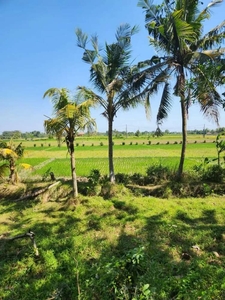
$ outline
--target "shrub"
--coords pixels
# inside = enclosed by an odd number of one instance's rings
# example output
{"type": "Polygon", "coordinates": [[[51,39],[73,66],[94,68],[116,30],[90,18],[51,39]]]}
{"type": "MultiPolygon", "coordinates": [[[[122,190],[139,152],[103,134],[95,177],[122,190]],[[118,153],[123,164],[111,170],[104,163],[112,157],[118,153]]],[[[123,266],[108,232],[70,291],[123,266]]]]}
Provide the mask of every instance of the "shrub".
{"type": "Polygon", "coordinates": [[[79,143],[76,143],[77,148],[79,145],[79,143]]]}
{"type": "Polygon", "coordinates": [[[34,147],[36,147],[36,144],[34,144],[34,147]]]}
{"type": "Polygon", "coordinates": [[[122,145],[125,145],[125,142],[122,142],[122,145]]]}
{"type": "Polygon", "coordinates": [[[100,142],[100,146],[103,146],[104,145],[103,142],[100,142]]]}
{"type": "Polygon", "coordinates": [[[129,183],[129,175],[124,173],[117,173],[115,176],[116,182],[119,183],[123,184],[125,185],[129,183]]]}
{"type": "Polygon", "coordinates": [[[151,141],[149,139],[148,144],[149,145],[151,145],[151,141]]]}
{"type": "Polygon", "coordinates": [[[210,165],[204,172],[202,176],[202,180],[219,183],[223,182],[224,178],[224,170],[221,166],[217,165],[210,165]]]}
{"type": "Polygon", "coordinates": [[[171,177],[172,173],[168,166],[164,166],[161,164],[157,165],[155,165],[148,167],[146,171],[148,178],[149,183],[157,183],[161,181],[162,180],[166,180],[170,179],[171,181],[171,177]]]}
{"type": "Polygon", "coordinates": [[[134,173],[134,174],[130,176],[130,181],[135,184],[142,185],[144,185],[144,176],[142,174],[138,173],[134,173]]]}
{"type": "Polygon", "coordinates": [[[130,145],[132,145],[133,144],[131,140],[130,145]]]}

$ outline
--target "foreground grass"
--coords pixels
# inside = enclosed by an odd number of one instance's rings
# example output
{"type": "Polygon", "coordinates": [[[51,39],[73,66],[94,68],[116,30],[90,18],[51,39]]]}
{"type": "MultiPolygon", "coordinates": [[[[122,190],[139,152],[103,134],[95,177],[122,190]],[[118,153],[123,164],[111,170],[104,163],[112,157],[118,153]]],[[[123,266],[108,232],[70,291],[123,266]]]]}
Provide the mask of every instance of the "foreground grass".
{"type": "Polygon", "coordinates": [[[116,299],[225,299],[225,224],[225,203],[223,198],[212,197],[204,199],[175,199],[165,200],[148,197],[135,197],[122,189],[121,194],[111,200],[105,200],[100,197],[80,197],[79,202],[75,203],[69,201],[64,198],[58,198],[56,202],[52,198],[16,202],[6,199],[0,200],[0,234],[2,238],[0,242],[0,299],[8,300],[53,299],[99,299],[103,300],[116,299]],[[5,237],[12,237],[26,232],[30,229],[36,233],[35,237],[39,252],[39,257],[35,256],[31,241],[27,239],[8,241],[5,237]]]}

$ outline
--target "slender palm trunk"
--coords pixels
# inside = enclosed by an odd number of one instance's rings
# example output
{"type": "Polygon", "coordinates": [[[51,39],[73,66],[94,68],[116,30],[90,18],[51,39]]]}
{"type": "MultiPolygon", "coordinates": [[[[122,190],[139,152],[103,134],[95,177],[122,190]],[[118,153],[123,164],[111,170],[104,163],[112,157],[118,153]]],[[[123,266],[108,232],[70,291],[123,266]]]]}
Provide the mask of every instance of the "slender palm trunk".
{"type": "Polygon", "coordinates": [[[180,161],[178,169],[177,176],[178,180],[181,180],[183,173],[183,169],[186,151],[187,141],[187,111],[185,102],[184,87],[185,82],[185,78],[184,74],[181,74],[180,79],[181,90],[180,95],[181,107],[182,125],[182,145],[181,152],[180,161]]]}
{"type": "Polygon", "coordinates": [[[77,178],[76,173],[75,163],[75,159],[74,142],[74,137],[72,136],[70,136],[69,141],[69,149],[70,153],[71,167],[72,182],[73,188],[73,197],[75,197],[75,199],[78,195],[77,178]]]}
{"type": "Polygon", "coordinates": [[[113,140],[112,136],[113,130],[113,118],[111,117],[109,117],[108,122],[108,149],[109,167],[109,176],[110,182],[115,183],[114,165],[113,162],[113,140]]]}
{"type": "Polygon", "coordinates": [[[14,159],[10,159],[9,164],[10,173],[9,178],[12,183],[15,183],[16,181],[16,175],[15,168],[16,168],[14,159]]]}

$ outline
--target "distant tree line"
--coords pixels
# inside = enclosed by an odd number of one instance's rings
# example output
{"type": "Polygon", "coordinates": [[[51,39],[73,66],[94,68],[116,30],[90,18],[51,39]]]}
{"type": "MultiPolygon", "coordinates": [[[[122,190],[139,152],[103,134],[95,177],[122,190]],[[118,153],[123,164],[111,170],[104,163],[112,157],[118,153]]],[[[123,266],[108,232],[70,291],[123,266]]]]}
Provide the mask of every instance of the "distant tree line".
{"type": "Polygon", "coordinates": [[[48,137],[48,135],[39,131],[34,131],[22,133],[22,132],[18,130],[14,130],[12,131],[3,131],[1,135],[0,134],[0,139],[28,139],[39,138],[43,138],[48,137]]]}
{"type": "MultiPolygon", "coordinates": [[[[158,132],[158,130],[152,131],[140,131],[139,129],[135,131],[120,131],[115,129],[114,131],[113,129],[113,136],[117,138],[131,137],[134,136],[138,137],[141,136],[153,136],[157,137],[165,135],[174,134],[181,134],[181,132],[175,131],[170,131],[167,129],[163,131],[158,132]]],[[[3,131],[1,135],[0,134],[0,139],[23,139],[28,140],[26,139],[48,138],[53,138],[53,136],[39,131],[35,131],[27,132],[24,133],[18,130],[13,130],[15,131],[3,131]]],[[[209,129],[207,128],[199,130],[200,129],[188,130],[188,134],[197,134],[202,135],[206,134],[216,135],[222,132],[225,132],[225,127],[220,127],[216,129],[209,129]]],[[[104,132],[106,133],[100,132],[94,134],[96,135],[108,135],[108,131],[104,132]]],[[[90,134],[88,133],[81,134],[85,136],[90,136],[90,134]]]]}

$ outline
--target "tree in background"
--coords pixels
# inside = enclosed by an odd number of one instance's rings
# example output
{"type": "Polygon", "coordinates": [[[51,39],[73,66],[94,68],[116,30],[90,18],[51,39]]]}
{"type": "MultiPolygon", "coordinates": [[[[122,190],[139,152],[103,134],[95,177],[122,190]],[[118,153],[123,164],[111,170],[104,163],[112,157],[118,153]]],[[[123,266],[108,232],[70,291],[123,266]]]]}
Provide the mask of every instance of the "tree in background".
{"type": "Polygon", "coordinates": [[[64,135],[67,146],[68,151],[70,155],[71,171],[73,186],[73,196],[77,198],[78,194],[77,179],[75,165],[75,161],[74,144],[75,138],[80,130],[84,130],[87,128],[92,128],[96,126],[95,120],[91,118],[90,113],[90,108],[94,103],[90,100],[84,101],[81,94],[79,93],[72,97],[70,93],[67,89],[63,88],[60,89],[56,88],[51,88],[45,92],[44,97],[50,97],[53,104],[54,113],[54,117],[44,121],[44,125],[46,132],[60,136],[64,135]]]}
{"type": "Polygon", "coordinates": [[[103,109],[102,115],[108,120],[108,148],[109,170],[109,176],[110,182],[114,183],[115,181],[113,154],[113,122],[117,112],[121,109],[128,109],[137,106],[139,102],[143,102],[143,95],[140,91],[143,82],[140,78],[136,83],[134,75],[138,72],[138,68],[131,65],[130,59],[131,53],[131,36],[138,31],[135,26],[131,28],[129,24],[123,24],[117,29],[115,42],[110,44],[106,43],[103,50],[99,46],[97,36],[92,36],[90,40],[91,45],[90,49],[87,48],[88,36],[79,29],[76,30],[77,42],[78,46],[84,50],[83,55],[83,61],[90,65],[90,80],[98,93],[98,94],[92,89],[81,85],[79,88],[85,98],[93,100],[100,105],[103,109]]]}
{"type": "MultiPolygon", "coordinates": [[[[148,29],[150,45],[154,47],[159,55],[154,57],[150,60],[142,62],[143,72],[139,74],[143,76],[154,66],[158,68],[168,78],[165,81],[161,99],[157,116],[157,122],[159,126],[167,116],[172,105],[171,90],[171,83],[174,83],[173,90],[173,95],[178,96],[181,105],[182,125],[182,145],[180,161],[177,174],[178,178],[181,179],[183,171],[187,141],[187,124],[188,110],[192,102],[199,103],[203,114],[211,118],[218,124],[218,108],[223,105],[223,101],[215,86],[224,82],[217,79],[215,69],[219,72],[218,68],[224,64],[222,58],[224,50],[221,46],[225,36],[224,30],[225,22],[223,22],[211,30],[207,33],[203,35],[204,30],[203,26],[205,21],[210,18],[210,9],[221,0],[212,1],[205,9],[199,11],[199,7],[200,1],[192,0],[165,0],[159,5],[154,5],[152,0],[139,0],[138,5],[145,11],[146,29],[148,29]]],[[[158,90],[158,85],[156,81],[153,89],[158,90]]],[[[224,67],[221,68],[219,73],[223,73],[224,67]]],[[[152,93],[152,88],[148,90],[152,93]]]]}

